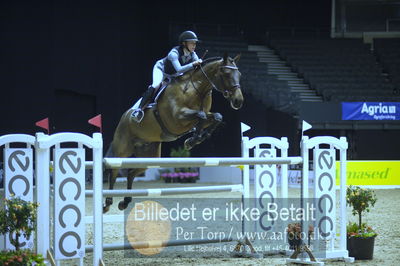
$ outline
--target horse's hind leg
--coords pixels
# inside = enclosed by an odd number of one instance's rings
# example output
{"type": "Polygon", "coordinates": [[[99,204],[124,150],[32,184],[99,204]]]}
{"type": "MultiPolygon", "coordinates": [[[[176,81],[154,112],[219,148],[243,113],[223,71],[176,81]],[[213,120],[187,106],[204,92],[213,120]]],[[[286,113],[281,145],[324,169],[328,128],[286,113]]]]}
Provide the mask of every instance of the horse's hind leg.
{"type": "MultiPolygon", "coordinates": [[[[147,143],[139,146],[135,150],[134,156],[144,158],[147,157],[160,157],[161,155],[161,143],[159,142],[155,142],[153,143],[147,143]]],[[[133,188],[132,187],[133,181],[135,177],[144,172],[147,169],[131,169],[128,174],[127,187],[128,190],[133,188]]],[[[118,205],[119,209],[122,210],[126,209],[129,204],[132,200],[132,197],[124,197],[124,200],[120,201],[118,205]]]]}
{"type": "MultiPolygon", "coordinates": [[[[105,172],[106,176],[107,175],[109,183],[109,189],[112,190],[114,186],[118,171],[117,169],[111,170],[112,169],[109,169],[105,170],[105,172]]],[[[111,197],[106,197],[105,205],[103,207],[103,213],[104,213],[108,212],[110,207],[113,203],[113,198],[111,197]]]]}
{"type": "MultiPolygon", "coordinates": [[[[132,187],[134,178],[144,172],[147,169],[130,169],[127,179],[127,189],[131,189],[132,187]]],[[[129,204],[132,200],[132,197],[124,197],[124,199],[123,200],[119,202],[118,206],[119,210],[123,210],[126,209],[129,204]]]]}
{"type": "MultiPolygon", "coordinates": [[[[126,143],[122,142],[122,139],[127,139],[120,136],[117,138],[111,144],[107,152],[105,157],[128,157],[133,151],[133,146],[131,145],[127,145],[126,143]]],[[[119,169],[106,169],[104,173],[107,178],[109,182],[109,188],[111,191],[114,187],[115,182],[119,172],[119,169]]],[[[111,197],[106,197],[105,203],[103,207],[103,213],[104,213],[108,212],[110,207],[113,203],[113,198],[111,197]]],[[[117,127],[117,132],[119,132],[118,129],[117,127]]]]}

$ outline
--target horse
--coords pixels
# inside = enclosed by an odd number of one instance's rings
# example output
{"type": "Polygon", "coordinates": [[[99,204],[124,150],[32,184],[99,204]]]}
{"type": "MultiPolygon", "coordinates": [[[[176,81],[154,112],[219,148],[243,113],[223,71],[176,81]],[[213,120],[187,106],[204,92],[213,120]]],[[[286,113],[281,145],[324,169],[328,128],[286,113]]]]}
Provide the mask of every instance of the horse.
{"type": "MultiPolygon", "coordinates": [[[[237,64],[240,58],[240,54],[233,58],[229,58],[226,53],[223,57],[208,58],[199,66],[174,79],[158,98],[156,105],[145,110],[145,116],[141,122],[137,123],[131,119],[132,108],[126,111],[122,116],[114,133],[113,139],[105,157],[161,157],[161,143],[173,141],[186,134],[193,133],[191,137],[187,138],[184,143],[184,147],[189,150],[209,137],[222,121],[222,114],[210,112],[212,101],[212,94],[213,90],[220,92],[229,101],[232,108],[236,110],[241,108],[244,100],[240,85],[240,74],[237,64]]],[[[129,169],[127,179],[127,189],[131,189],[134,177],[143,173],[147,169],[129,169]]],[[[105,175],[109,180],[109,189],[113,189],[119,169],[106,169],[105,175]]],[[[118,205],[119,210],[124,210],[133,199],[126,196],[118,205]]],[[[108,211],[113,202],[112,197],[107,197],[103,209],[104,213],[108,211]]]]}

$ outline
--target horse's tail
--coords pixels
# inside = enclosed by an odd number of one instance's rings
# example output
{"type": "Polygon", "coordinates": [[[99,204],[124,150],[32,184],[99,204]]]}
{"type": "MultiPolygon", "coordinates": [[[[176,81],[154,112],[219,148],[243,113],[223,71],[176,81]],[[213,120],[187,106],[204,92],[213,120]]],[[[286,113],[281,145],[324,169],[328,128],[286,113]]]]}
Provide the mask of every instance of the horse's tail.
{"type": "Polygon", "coordinates": [[[112,147],[114,146],[111,144],[110,144],[108,149],[105,155],[105,157],[115,157],[115,154],[112,147]]]}
{"type": "MultiPolygon", "coordinates": [[[[112,169],[104,169],[103,176],[103,181],[104,183],[109,182],[112,175],[112,169]]],[[[118,157],[115,152],[114,152],[112,143],[111,143],[105,155],[105,157],[118,157]]],[[[120,169],[118,172],[118,176],[127,176],[128,169],[120,169]]]]}

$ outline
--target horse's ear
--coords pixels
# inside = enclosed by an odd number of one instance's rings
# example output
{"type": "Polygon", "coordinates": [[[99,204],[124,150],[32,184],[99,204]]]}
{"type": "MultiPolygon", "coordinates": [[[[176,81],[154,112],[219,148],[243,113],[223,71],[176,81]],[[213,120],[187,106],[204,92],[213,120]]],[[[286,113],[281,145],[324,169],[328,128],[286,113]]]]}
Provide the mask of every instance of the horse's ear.
{"type": "Polygon", "coordinates": [[[236,65],[240,59],[241,55],[242,54],[238,54],[237,57],[236,55],[234,59],[233,59],[236,65]]]}
{"type": "Polygon", "coordinates": [[[225,65],[228,63],[228,54],[229,53],[225,52],[223,57],[223,61],[225,65]]]}

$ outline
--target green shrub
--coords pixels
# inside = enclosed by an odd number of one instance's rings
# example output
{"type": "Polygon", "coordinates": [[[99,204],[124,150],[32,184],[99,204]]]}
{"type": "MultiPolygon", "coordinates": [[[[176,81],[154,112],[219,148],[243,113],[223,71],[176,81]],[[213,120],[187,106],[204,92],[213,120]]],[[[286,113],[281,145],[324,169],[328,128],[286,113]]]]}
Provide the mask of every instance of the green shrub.
{"type": "Polygon", "coordinates": [[[369,226],[367,226],[364,222],[361,226],[361,227],[356,223],[355,222],[353,223],[350,222],[347,226],[347,236],[350,237],[362,237],[360,238],[376,237],[377,235],[377,233],[369,226]]]}
{"type": "Polygon", "coordinates": [[[347,204],[352,207],[352,214],[358,217],[358,223],[349,223],[347,226],[347,237],[374,237],[378,234],[369,226],[362,222],[362,216],[363,212],[369,212],[371,208],[375,205],[377,199],[376,195],[374,191],[370,189],[366,189],[356,186],[351,186],[347,188],[346,199],[347,204]]]}
{"type": "Polygon", "coordinates": [[[41,254],[36,254],[34,253],[30,250],[25,250],[24,249],[20,250],[0,251],[0,265],[9,266],[20,266],[31,265],[34,263],[37,265],[41,266],[45,265],[44,260],[44,259],[41,254]]]}
{"type": "Polygon", "coordinates": [[[37,210],[38,204],[36,203],[28,202],[23,200],[18,197],[12,197],[9,199],[4,199],[5,208],[0,210],[0,233],[4,235],[9,234],[10,236],[10,241],[15,247],[17,251],[20,246],[19,239],[22,235],[28,239],[31,235],[35,228],[36,222],[37,210]],[[15,232],[15,238],[11,237],[15,232]]]}

